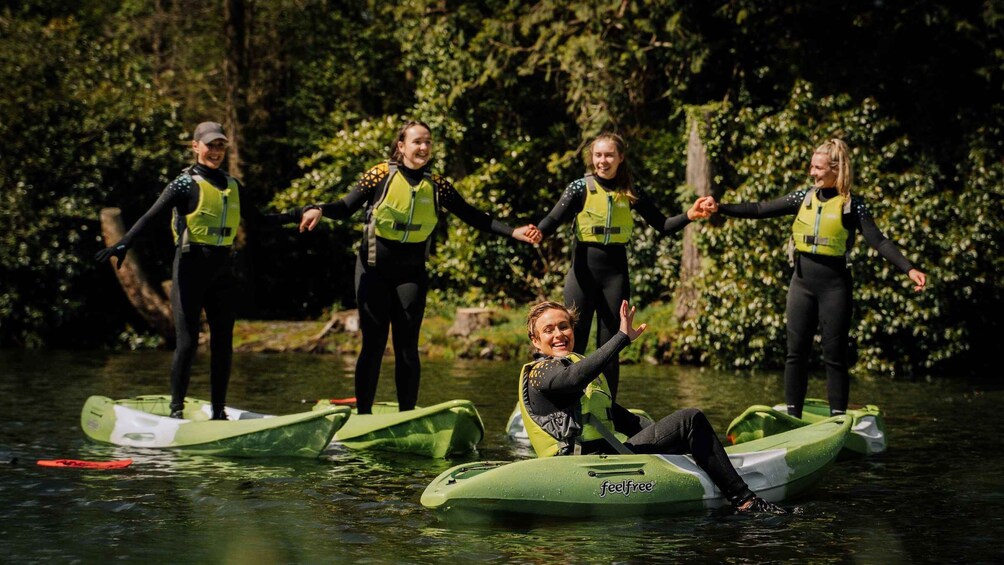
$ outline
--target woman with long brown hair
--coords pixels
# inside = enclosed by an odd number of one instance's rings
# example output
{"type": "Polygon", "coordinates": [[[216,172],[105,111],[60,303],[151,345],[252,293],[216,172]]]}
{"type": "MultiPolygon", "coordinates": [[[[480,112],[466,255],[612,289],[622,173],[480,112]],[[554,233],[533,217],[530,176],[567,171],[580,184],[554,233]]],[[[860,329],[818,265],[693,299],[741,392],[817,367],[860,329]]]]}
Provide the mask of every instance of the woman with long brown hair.
{"type": "Polygon", "coordinates": [[[363,241],[356,262],[355,282],[362,335],[362,347],[355,369],[355,391],[359,415],[371,413],[376,391],[380,368],[389,333],[393,332],[396,390],[400,411],[413,409],[417,403],[420,375],[418,340],[425,309],[428,286],[426,259],[430,239],[444,209],[477,229],[531,243],[539,242],[540,234],[533,225],[513,228],[468,204],[448,180],[430,171],[433,144],[430,127],[419,121],[409,121],[401,127],[392,146],[390,159],[369,169],[343,199],[332,203],[304,207],[300,231],[314,229],[322,215],[334,219],[346,219],[365,205],[366,213],[363,241]]]}

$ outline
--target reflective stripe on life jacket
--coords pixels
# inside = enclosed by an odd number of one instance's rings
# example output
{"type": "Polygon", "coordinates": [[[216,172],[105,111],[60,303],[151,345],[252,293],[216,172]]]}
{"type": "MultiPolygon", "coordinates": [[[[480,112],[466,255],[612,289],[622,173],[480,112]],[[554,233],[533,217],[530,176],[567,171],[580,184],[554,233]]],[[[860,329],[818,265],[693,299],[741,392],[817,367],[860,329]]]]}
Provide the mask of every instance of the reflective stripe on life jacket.
{"type": "Polygon", "coordinates": [[[398,165],[391,161],[388,165],[388,175],[384,182],[380,193],[369,212],[365,232],[368,248],[367,263],[371,266],[376,265],[376,237],[399,242],[415,243],[428,242],[438,221],[438,206],[436,188],[430,173],[426,172],[422,180],[416,186],[411,186],[403,175],[399,174],[398,165]]]}
{"type": "Polygon", "coordinates": [[[171,224],[175,243],[185,246],[192,243],[215,246],[232,246],[240,223],[240,200],[237,180],[227,174],[227,188],[221,191],[199,174],[190,174],[199,188],[199,200],[195,210],[185,216],[185,230],[178,234],[177,209],[173,213],[174,217],[171,224]]]}
{"type": "Polygon", "coordinates": [[[627,194],[619,191],[608,191],[596,182],[593,175],[589,174],[584,179],[587,188],[583,208],[575,218],[575,233],[578,241],[606,244],[623,244],[629,241],[634,223],[631,211],[631,203],[627,194]]]}
{"type": "Polygon", "coordinates": [[[792,239],[795,247],[799,252],[830,256],[843,256],[848,252],[847,245],[849,234],[843,223],[843,215],[851,214],[851,198],[834,197],[824,202],[820,200],[816,188],[808,190],[792,225],[792,239]]]}

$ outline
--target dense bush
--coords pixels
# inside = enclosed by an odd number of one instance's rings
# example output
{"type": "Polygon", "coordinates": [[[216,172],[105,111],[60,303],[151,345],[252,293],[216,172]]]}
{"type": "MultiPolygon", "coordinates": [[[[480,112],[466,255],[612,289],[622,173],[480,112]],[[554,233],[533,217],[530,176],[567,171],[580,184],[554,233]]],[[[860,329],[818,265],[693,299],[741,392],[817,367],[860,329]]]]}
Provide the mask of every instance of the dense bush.
{"type": "Polygon", "coordinates": [[[123,316],[122,301],[90,292],[98,277],[106,284],[114,284],[109,270],[97,271],[90,257],[102,246],[96,211],[119,191],[146,191],[163,185],[174,162],[171,133],[177,131],[173,105],[157,97],[143,59],[135,56],[114,40],[90,36],[75,19],[0,18],[0,140],[3,146],[0,173],[3,190],[0,196],[0,222],[5,226],[0,239],[0,345],[91,344],[113,331],[123,316]]]}

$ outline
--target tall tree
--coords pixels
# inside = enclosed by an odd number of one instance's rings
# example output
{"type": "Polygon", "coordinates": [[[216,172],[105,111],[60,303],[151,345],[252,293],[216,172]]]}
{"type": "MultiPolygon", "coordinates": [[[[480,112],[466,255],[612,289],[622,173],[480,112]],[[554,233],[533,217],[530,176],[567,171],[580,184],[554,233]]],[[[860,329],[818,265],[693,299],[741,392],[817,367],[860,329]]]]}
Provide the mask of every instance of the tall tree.
{"type": "Polygon", "coordinates": [[[250,9],[245,0],[224,0],[224,25],[226,40],[226,55],[224,61],[224,75],[226,94],[226,103],[227,129],[230,134],[230,149],[228,157],[229,170],[232,175],[239,178],[243,176],[243,163],[241,153],[244,137],[244,127],[247,122],[248,111],[247,96],[249,81],[248,50],[248,23],[251,19],[250,9]]]}

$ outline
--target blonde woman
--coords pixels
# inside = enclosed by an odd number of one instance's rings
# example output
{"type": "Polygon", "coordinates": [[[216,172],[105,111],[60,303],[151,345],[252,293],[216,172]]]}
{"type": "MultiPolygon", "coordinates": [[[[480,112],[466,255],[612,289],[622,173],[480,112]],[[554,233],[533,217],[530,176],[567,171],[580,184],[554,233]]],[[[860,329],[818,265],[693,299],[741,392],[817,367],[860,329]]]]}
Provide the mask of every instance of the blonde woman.
{"type": "Polygon", "coordinates": [[[705,203],[704,210],[738,218],[766,218],[792,215],[793,271],[786,303],[787,327],[787,353],[785,369],[785,398],[788,414],[800,418],[807,389],[809,356],[816,329],[820,328],[830,410],[832,415],[843,414],[847,409],[849,393],[849,336],[852,308],[852,280],[846,257],[858,233],[888,261],[905,273],[915,284],[914,291],[922,291],[926,285],[926,275],[911,264],[894,244],[884,236],[875,223],[863,199],[851,194],[853,175],[850,150],[843,140],[831,139],[815,148],[808,171],[813,185],[767,202],[727,204],[705,203]]]}

